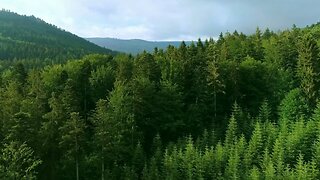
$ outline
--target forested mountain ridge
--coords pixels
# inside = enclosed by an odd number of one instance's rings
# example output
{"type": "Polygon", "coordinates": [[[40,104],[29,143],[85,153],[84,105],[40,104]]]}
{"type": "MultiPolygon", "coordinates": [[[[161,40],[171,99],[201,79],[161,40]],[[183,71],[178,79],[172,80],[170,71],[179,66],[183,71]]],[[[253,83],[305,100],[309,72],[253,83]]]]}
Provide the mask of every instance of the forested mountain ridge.
{"type": "MultiPolygon", "coordinates": [[[[138,39],[133,39],[127,40],[111,38],[86,38],[87,40],[96,44],[102,47],[104,47],[116,51],[128,53],[135,55],[144,51],[150,52],[154,51],[155,48],[161,49],[165,49],[170,45],[177,47],[181,44],[181,41],[149,41],[138,39]]],[[[188,41],[186,43],[188,45],[192,42],[188,41]]]]}
{"type": "Polygon", "coordinates": [[[156,49],[151,53],[144,52],[134,56],[125,54],[109,55],[89,55],[77,60],[69,61],[63,64],[49,64],[42,68],[28,69],[21,63],[17,63],[3,70],[0,75],[0,179],[141,179],[145,180],[206,179],[250,179],[254,180],[267,179],[320,179],[320,71],[319,24],[304,28],[293,28],[275,33],[267,29],[262,32],[258,27],[254,34],[248,35],[237,32],[221,34],[217,41],[212,40],[198,41],[189,45],[181,43],[179,47],[170,46],[166,49],[156,49]]]}
{"type": "Polygon", "coordinates": [[[17,59],[15,60],[28,59],[49,59],[59,61],[61,62],[68,59],[79,58],[87,54],[94,53],[109,53],[114,54],[115,52],[98,46],[92,43],[69,32],[63,30],[53,25],[47,23],[40,19],[33,16],[24,16],[5,10],[0,10],[0,60],[10,60],[17,59]]]}

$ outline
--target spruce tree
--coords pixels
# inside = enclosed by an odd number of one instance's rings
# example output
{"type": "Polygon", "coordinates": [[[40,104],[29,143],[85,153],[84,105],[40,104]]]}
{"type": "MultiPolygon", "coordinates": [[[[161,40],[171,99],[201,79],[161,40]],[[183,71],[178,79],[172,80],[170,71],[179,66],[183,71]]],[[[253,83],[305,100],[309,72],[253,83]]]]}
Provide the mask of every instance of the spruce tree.
{"type": "Polygon", "coordinates": [[[224,144],[226,148],[226,150],[230,150],[235,144],[235,143],[237,140],[237,131],[238,129],[236,120],[234,116],[235,115],[232,115],[229,121],[229,123],[226,133],[225,144],[224,144]]]}
{"type": "Polygon", "coordinates": [[[267,180],[271,180],[275,179],[276,175],[276,174],[275,170],[276,171],[274,167],[273,162],[270,157],[268,149],[265,149],[261,167],[262,167],[264,174],[265,179],[267,180]]]}
{"type": "Polygon", "coordinates": [[[305,98],[306,98],[308,102],[309,108],[314,108],[316,104],[316,98],[318,97],[319,85],[320,66],[319,61],[319,49],[317,44],[311,34],[306,34],[308,35],[303,36],[301,40],[299,45],[300,45],[298,49],[299,55],[297,66],[297,77],[299,78],[300,86],[301,89],[305,98]]]}
{"type": "Polygon", "coordinates": [[[284,150],[282,141],[281,137],[277,139],[276,140],[274,144],[272,155],[273,164],[275,165],[276,175],[277,175],[277,179],[282,179],[285,167],[284,160],[284,150]]]}
{"type": "Polygon", "coordinates": [[[226,174],[227,179],[240,179],[240,174],[239,167],[240,159],[237,147],[233,147],[230,151],[231,151],[230,154],[228,161],[228,163],[226,167],[226,174]]]}
{"type": "Polygon", "coordinates": [[[308,179],[308,170],[307,166],[304,161],[303,158],[302,154],[299,154],[295,168],[295,175],[298,180],[303,180],[308,179]]]}
{"type": "Polygon", "coordinates": [[[257,122],[255,126],[254,130],[248,145],[248,148],[245,155],[244,159],[244,163],[247,170],[254,165],[258,166],[262,156],[263,141],[262,136],[261,126],[259,122],[257,122]]]}
{"type": "Polygon", "coordinates": [[[83,119],[80,116],[78,112],[74,112],[70,114],[70,119],[66,121],[64,125],[60,128],[58,129],[61,131],[62,139],[61,137],[61,142],[59,144],[64,148],[66,148],[67,153],[65,154],[69,154],[73,156],[75,160],[76,179],[79,180],[79,162],[80,156],[81,142],[84,134],[85,126],[83,119]]]}

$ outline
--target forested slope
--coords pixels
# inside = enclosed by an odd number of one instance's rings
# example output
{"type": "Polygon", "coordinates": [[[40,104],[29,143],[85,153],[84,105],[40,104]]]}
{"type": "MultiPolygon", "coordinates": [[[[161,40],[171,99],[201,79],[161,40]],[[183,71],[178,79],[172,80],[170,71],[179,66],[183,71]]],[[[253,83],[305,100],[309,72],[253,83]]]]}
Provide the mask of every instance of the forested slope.
{"type": "Polygon", "coordinates": [[[33,16],[22,16],[15,13],[4,10],[0,10],[0,60],[4,60],[13,61],[11,60],[35,59],[48,60],[60,62],[64,61],[68,59],[79,58],[87,54],[94,53],[115,53],[110,50],[98,46],[88,41],[73,34],[63,30],[53,25],[47,23],[40,19],[33,16]]]}
{"type": "Polygon", "coordinates": [[[130,55],[89,55],[77,61],[47,66],[41,69],[29,70],[19,63],[1,73],[0,100],[0,153],[0,179],[77,179],[123,179],[320,179],[320,106],[319,25],[314,25],[303,29],[295,28],[276,33],[257,29],[256,34],[246,35],[238,32],[222,34],[217,41],[199,41],[188,46],[182,43],[178,48],[171,46],[164,50],[158,50],[151,53],[142,53],[134,57],[130,55]]]}

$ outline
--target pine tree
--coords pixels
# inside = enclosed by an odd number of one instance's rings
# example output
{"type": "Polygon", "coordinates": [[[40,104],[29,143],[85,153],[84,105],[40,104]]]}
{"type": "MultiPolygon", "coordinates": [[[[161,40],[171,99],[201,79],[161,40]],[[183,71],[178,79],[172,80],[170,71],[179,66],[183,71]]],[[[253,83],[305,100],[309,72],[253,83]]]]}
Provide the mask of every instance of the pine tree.
{"type": "Polygon", "coordinates": [[[174,149],[172,157],[169,153],[167,148],[164,154],[163,164],[164,168],[164,176],[166,180],[171,180],[178,179],[179,175],[178,168],[177,160],[175,156],[176,156],[177,151],[178,150],[174,149]]]}
{"type": "Polygon", "coordinates": [[[61,131],[62,137],[60,144],[63,147],[67,147],[67,152],[74,156],[75,160],[76,178],[78,180],[79,180],[79,153],[81,146],[81,139],[84,133],[85,127],[83,120],[80,116],[78,112],[74,112],[70,114],[70,119],[66,121],[64,125],[59,129],[61,131]]]}
{"type": "Polygon", "coordinates": [[[308,109],[308,104],[305,98],[303,98],[303,95],[300,89],[298,88],[296,88],[287,93],[283,100],[281,102],[279,108],[280,114],[279,112],[280,118],[280,124],[281,122],[281,121],[294,122],[296,121],[307,114],[308,114],[309,108],[308,109]]]}
{"type": "MultiPolygon", "coordinates": [[[[113,162],[124,162],[126,158],[131,158],[134,151],[137,138],[138,134],[136,128],[131,107],[132,103],[131,98],[128,93],[128,90],[126,86],[124,86],[123,82],[116,82],[114,90],[110,94],[108,101],[100,100],[97,105],[93,118],[93,122],[95,126],[95,135],[96,141],[102,161],[101,160],[102,177],[103,177],[106,165],[113,166],[113,162]],[[106,161],[108,164],[104,165],[106,161]]],[[[142,166],[143,169],[144,162],[142,166]]]]}
{"type": "Polygon", "coordinates": [[[262,35],[261,31],[257,26],[256,32],[253,37],[253,52],[252,56],[254,59],[262,61],[264,57],[264,49],[262,43],[262,35]]]}
{"type": "Polygon", "coordinates": [[[210,139],[209,134],[207,130],[208,129],[205,129],[202,134],[200,138],[200,142],[198,146],[197,146],[200,150],[204,150],[206,147],[211,146],[209,143],[209,137],[210,139]]]}
{"type": "Polygon", "coordinates": [[[8,132],[11,128],[11,127],[15,125],[15,121],[14,118],[15,114],[19,113],[23,96],[20,91],[19,88],[19,84],[16,82],[9,82],[4,88],[1,93],[1,97],[2,101],[0,102],[1,104],[1,117],[3,125],[4,136],[7,136],[8,132]]]}
{"type": "Polygon", "coordinates": [[[87,120],[87,115],[88,113],[91,109],[93,105],[90,92],[91,91],[90,87],[91,88],[90,84],[89,79],[91,75],[92,69],[92,65],[90,61],[85,59],[82,62],[81,66],[80,64],[80,73],[78,78],[78,82],[82,82],[79,85],[79,89],[80,93],[79,94],[81,98],[80,99],[80,103],[81,111],[80,113],[83,117],[86,122],[87,120]]]}
{"type": "Polygon", "coordinates": [[[163,150],[162,143],[161,139],[159,134],[158,134],[154,137],[152,145],[151,152],[153,152],[153,157],[156,163],[156,166],[160,166],[162,163],[163,156],[162,151],[163,150]]]}
{"type": "Polygon", "coordinates": [[[152,180],[152,178],[149,172],[149,170],[147,164],[145,164],[143,170],[142,171],[142,175],[141,179],[144,180],[152,180]]]}
{"type": "Polygon", "coordinates": [[[222,178],[224,171],[224,170],[226,163],[226,152],[224,148],[221,143],[222,142],[218,142],[218,144],[217,144],[214,152],[215,156],[214,169],[214,173],[215,171],[214,177],[215,179],[219,179],[222,178]]]}
{"type": "Polygon", "coordinates": [[[249,178],[247,179],[254,180],[260,180],[261,178],[259,177],[261,177],[259,169],[255,166],[250,170],[249,178]]]}
{"type": "Polygon", "coordinates": [[[266,180],[271,180],[275,179],[276,175],[275,169],[272,161],[270,157],[268,149],[266,149],[264,153],[264,156],[262,161],[262,165],[261,165],[264,172],[264,176],[266,180]]]}
{"type": "Polygon", "coordinates": [[[214,178],[215,172],[215,167],[214,169],[215,163],[215,161],[214,146],[209,147],[211,148],[207,147],[205,149],[202,158],[203,169],[204,171],[203,178],[207,179],[214,178]]]}
{"type": "Polygon", "coordinates": [[[251,120],[250,119],[245,113],[237,102],[238,101],[235,101],[232,106],[232,113],[237,123],[238,129],[237,128],[237,133],[240,132],[244,134],[246,138],[249,138],[250,132],[251,134],[250,124],[251,120]]]}
{"type": "Polygon", "coordinates": [[[224,89],[225,86],[222,81],[220,75],[219,71],[218,58],[218,53],[215,45],[211,44],[210,44],[207,50],[207,54],[208,64],[209,62],[207,69],[208,72],[207,79],[209,83],[209,85],[213,87],[213,93],[214,97],[213,101],[214,105],[214,116],[216,119],[217,113],[217,94],[220,93],[224,93],[223,89],[224,89]]]}
{"type": "Polygon", "coordinates": [[[285,167],[284,160],[284,152],[283,145],[281,137],[281,135],[279,135],[279,138],[275,141],[272,154],[273,163],[275,166],[276,173],[277,175],[277,179],[282,179],[285,167]]]}
{"type": "Polygon", "coordinates": [[[134,169],[137,174],[141,174],[142,171],[146,162],[145,154],[142,148],[142,146],[140,142],[137,143],[139,144],[137,144],[132,157],[132,164],[134,169]]]}
{"type": "Polygon", "coordinates": [[[291,165],[295,164],[297,158],[299,157],[300,153],[304,153],[303,150],[303,144],[304,142],[302,141],[305,136],[305,126],[304,119],[300,119],[299,121],[295,122],[292,126],[292,130],[287,136],[284,142],[285,142],[285,159],[286,163],[291,164],[291,165]]]}
{"type": "Polygon", "coordinates": [[[112,89],[115,81],[115,74],[114,69],[110,66],[101,66],[93,71],[92,71],[89,81],[90,79],[90,85],[92,89],[92,90],[87,93],[89,93],[90,92],[94,102],[97,102],[99,99],[107,97],[109,93],[112,89]]]}
{"type": "Polygon", "coordinates": [[[145,52],[140,55],[137,58],[134,63],[135,63],[134,70],[134,75],[138,77],[143,77],[148,79],[152,82],[157,82],[157,84],[160,80],[161,75],[160,68],[156,61],[155,61],[153,56],[150,54],[145,52]]]}
{"type": "Polygon", "coordinates": [[[14,65],[13,70],[13,75],[14,81],[15,81],[21,85],[22,86],[24,86],[26,82],[28,74],[27,73],[23,64],[22,63],[18,63],[14,65]]]}
{"type": "Polygon", "coordinates": [[[42,161],[34,155],[34,151],[24,143],[20,143],[12,141],[12,142],[8,144],[4,144],[4,148],[1,150],[0,159],[0,178],[3,179],[21,179],[25,180],[30,179],[36,179],[37,171],[36,171],[38,166],[42,163],[42,161]]]}
{"type": "Polygon", "coordinates": [[[186,172],[185,173],[186,179],[192,180],[195,176],[195,163],[197,156],[197,152],[194,146],[193,141],[190,135],[187,140],[186,145],[185,151],[183,159],[183,165],[186,172]]]}
{"type": "Polygon", "coordinates": [[[106,120],[107,120],[107,103],[109,103],[105,100],[100,99],[97,103],[94,115],[93,116],[93,123],[95,126],[95,143],[101,151],[100,150],[101,164],[101,179],[104,180],[106,155],[108,152],[108,147],[112,146],[111,145],[111,142],[110,133],[108,130],[108,126],[109,126],[106,120]]]}
{"type": "Polygon", "coordinates": [[[117,68],[115,72],[116,72],[116,81],[119,82],[125,83],[129,81],[132,77],[134,65],[133,66],[133,61],[130,56],[126,55],[120,55],[115,58],[117,63],[117,68]]]}
{"type": "Polygon", "coordinates": [[[317,166],[315,161],[313,159],[312,161],[308,163],[308,178],[311,179],[319,179],[319,171],[318,166],[317,166]]]}
{"type": "Polygon", "coordinates": [[[161,178],[159,169],[159,165],[157,163],[156,159],[152,157],[150,161],[150,167],[149,171],[150,179],[155,180],[160,180],[161,178]]]}
{"type": "Polygon", "coordinates": [[[43,159],[46,163],[47,161],[45,172],[47,172],[49,178],[54,179],[56,179],[58,175],[57,170],[57,164],[60,160],[61,156],[59,143],[61,140],[59,129],[62,125],[64,120],[68,119],[68,117],[66,113],[62,102],[60,97],[59,99],[55,93],[52,93],[52,96],[49,100],[49,105],[51,110],[43,116],[44,121],[42,122],[39,134],[39,137],[42,139],[41,144],[43,146],[42,151],[43,154],[45,154],[45,159],[43,159]]]}
{"type": "Polygon", "coordinates": [[[258,166],[259,163],[261,159],[261,154],[263,145],[262,136],[261,126],[259,122],[257,122],[254,129],[253,133],[249,142],[247,151],[244,158],[244,162],[246,169],[250,169],[251,166],[254,165],[258,166]]]}
{"type": "Polygon", "coordinates": [[[143,86],[146,86],[145,89],[138,90],[136,91],[138,95],[142,97],[146,101],[139,103],[142,107],[145,102],[145,111],[141,115],[145,116],[146,120],[145,125],[147,126],[145,130],[150,131],[146,140],[149,140],[150,136],[154,136],[156,132],[160,134],[163,141],[165,142],[174,140],[182,135],[186,131],[182,129],[187,126],[196,126],[198,121],[195,120],[189,124],[183,121],[183,100],[182,93],[179,89],[177,85],[169,81],[160,81],[160,89],[156,90],[148,81],[143,86]],[[144,91],[149,90],[143,94],[147,95],[145,96],[141,95],[138,91],[144,91]]]}
{"type": "Polygon", "coordinates": [[[313,113],[312,118],[315,122],[319,123],[320,126],[320,102],[318,102],[316,107],[313,113]]]}
{"type": "Polygon", "coordinates": [[[72,79],[67,79],[63,90],[60,96],[63,104],[63,108],[65,109],[65,113],[69,116],[72,112],[79,112],[81,111],[81,107],[80,96],[81,96],[78,92],[78,87],[76,86],[76,82],[72,79]]]}
{"type": "Polygon", "coordinates": [[[318,168],[320,167],[320,140],[318,136],[318,139],[314,144],[312,148],[313,148],[313,161],[318,168]]]}
{"type": "Polygon", "coordinates": [[[303,159],[303,157],[300,153],[299,156],[297,160],[297,163],[295,167],[295,175],[298,180],[303,180],[308,179],[308,170],[306,165],[303,159]]]}
{"type": "MultiPolygon", "coordinates": [[[[240,162],[238,168],[239,166],[239,172],[243,172],[245,171],[245,167],[243,161],[244,163],[245,152],[246,154],[247,146],[246,140],[244,136],[245,135],[241,135],[239,139],[236,144],[236,146],[239,157],[240,162]]],[[[239,173],[240,177],[240,179],[242,179],[246,178],[245,173],[239,173]]]]}
{"type": "Polygon", "coordinates": [[[267,100],[264,100],[260,108],[259,113],[259,120],[263,123],[267,123],[271,121],[271,108],[270,108],[267,100]]]}
{"type": "Polygon", "coordinates": [[[314,108],[316,104],[315,105],[317,96],[318,98],[319,84],[320,67],[319,64],[319,50],[318,46],[316,42],[310,34],[306,34],[302,39],[301,38],[299,50],[298,48],[299,56],[297,66],[297,77],[299,78],[300,82],[300,87],[302,91],[304,96],[308,101],[309,108],[314,108]]]}
{"type": "Polygon", "coordinates": [[[240,174],[239,167],[240,159],[237,147],[233,147],[231,150],[231,151],[228,162],[226,169],[227,179],[240,179],[240,174]]]}
{"type": "Polygon", "coordinates": [[[232,115],[229,121],[229,123],[226,133],[225,144],[226,150],[230,150],[234,145],[237,140],[237,123],[235,118],[234,115],[232,115]]]}

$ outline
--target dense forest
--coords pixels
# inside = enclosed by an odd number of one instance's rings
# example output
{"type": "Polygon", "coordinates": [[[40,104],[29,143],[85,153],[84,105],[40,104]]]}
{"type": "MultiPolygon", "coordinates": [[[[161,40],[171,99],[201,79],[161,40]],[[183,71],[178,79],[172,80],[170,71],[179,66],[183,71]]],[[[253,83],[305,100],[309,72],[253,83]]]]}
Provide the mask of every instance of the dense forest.
{"type": "MultiPolygon", "coordinates": [[[[0,76],[0,179],[141,179],[145,180],[178,179],[320,179],[320,90],[320,70],[319,59],[320,25],[314,25],[304,28],[294,28],[276,33],[267,29],[262,32],[258,27],[255,34],[249,35],[237,32],[221,34],[218,40],[211,39],[187,44],[183,43],[178,47],[169,46],[166,50],[156,49],[151,53],[144,52],[135,56],[123,54],[114,55],[94,54],[60,64],[49,63],[41,68],[26,67],[23,62],[6,60],[12,62],[10,67],[3,69],[0,76]]],[[[1,57],[8,52],[18,58],[20,48],[30,56],[30,62],[38,63],[31,58],[42,59],[37,51],[28,51],[29,45],[21,45],[19,43],[6,50],[7,46],[0,46],[1,57]]],[[[20,37],[18,33],[12,37],[20,37]]]]}

